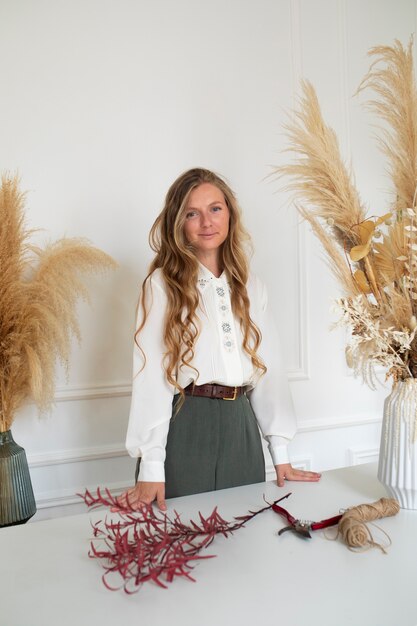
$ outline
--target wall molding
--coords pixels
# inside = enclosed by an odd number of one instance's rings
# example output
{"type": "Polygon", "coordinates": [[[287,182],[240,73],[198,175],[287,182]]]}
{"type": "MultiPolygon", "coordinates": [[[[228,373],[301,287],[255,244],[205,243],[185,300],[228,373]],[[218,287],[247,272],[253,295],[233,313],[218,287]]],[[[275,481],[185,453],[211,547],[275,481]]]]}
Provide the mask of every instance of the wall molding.
{"type": "Polygon", "coordinates": [[[373,462],[378,461],[379,455],[379,448],[375,447],[367,448],[356,447],[348,449],[348,453],[350,465],[357,465],[365,463],[373,462]]]}
{"type": "MultiPolygon", "coordinates": [[[[116,444],[41,453],[28,455],[29,469],[39,478],[44,473],[45,480],[40,483],[48,484],[48,476],[61,472],[63,478],[78,475],[77,470],[65,469],[66,464],[90,462],[94,464],[93,473],[88,472],[90,477],[86,482],[90,484],[87,488],[91,491],[97,490],[97,483],[91,486],[92,476],[101,476],[102,485],[107,487],[114,496],[132,486],[131,468],[124,464],[130,457],[121,443],[116,444]],[[114,471],[107,466],[108,459],[120,459],[116,462],[118,469],[119,481],[112,481],[111,477],[114,471]]],[[[337,420],[326,418],[318,420],[303,420],[299,425],[298,432],[307,436],[311,433],[320,432],[333,432],[334,443],[345,450],[352,465],[374,461],[378,458],[378,450],[376,446],[365,448],[359,445],[347,448],[343,445],[343,433],[337,434],[335,430],[357,427],[365,428],[369,425],[381,423],[381,415],[353,415],[337,420]]],[[[54,488],[35,492],[37,507],[42,513],[37,518],[39,519],[83,512],[82,501],[78,493],[84,493],[86,484],[80,484],[79,477],[71,487],[67,485],[61,489],[54,488]]],[[[316,463],[311,452],[314,444],[308,442],[301,445],[304,450],[292,455],[292,465],[298,469],[308,470],[316,463]]],[[[266,467],[266,480],[275,480],[275,469],[270,460],[266,467]]],[[[86,475],[86,468],[81,469],[81,475],[86,475]]],[[[360,432],[356,440],[360,442],[360,432]]]]}
{"type": "MultiPolygon", "coordinates": [[[[122,442],[118,444],[106,445],[100,446],[43,452],[28,455],[28,463],[30,468],[38,468],[71,463],[82,463],[88,461],[97,461],[114,458],[124,458],[129,456],[122,442]]],[[[351,427],[357,427],[381,423],[383,416],[376,415],[359,415],[347,416],[336,420],[333,418],[325,418],[317,420],[310,420],[306,419],[298,422],[297,434],[348,428],[351,427]]],[[[299,461],[304,462],[305,458],[299,461]]]]}
{"type": "Polygon", "coordinates": [[[80,463],[88,461],[97,461],[105,459],[125,457],[129,455],[126,449],[122,443],[119,444],[66,450],[61,450],[41,453],[37,453],[28,455],[28,464],[30,468],[38,468],[71,463],[80,463]]]}
{"type": "Polygon", "coordinates": [[[130,382],[121,382],[113,384],[100,384],[65,386],[61,386],[57,387],[54,399],[55,402],[62,402],[80,400],[90,400],[106,398],[111,398],[129,396],[131,393],[132,386],[130,382]]]}
{"type": "Polygon", "coordinates": [[[339,54],[340,100],[342,115],[342,123],[343,127],[342,136],[343,150],[346,162],[350,162],[351,154],[351,136],[350,121],[349,98],[348,71],[348,44],[347,23],[346,12],[347,14],[346,0],[338,0],[338,32],[340,45],[339,54]]]}
{"type": "Polygon", "coordinates": [[[308,316],[308,302],[307,295],[308,291],[307,282],[307,243],[306,224],[299,221],[297,225],[297,235],[296,239],[297,245],[297,255],[298,309],[298,326],[299,348],[298,355],[299,367],[295,370],[289,370],[288,375],[289,381],[298,381],[310,379],[309,362],[309,347],[308,316]]]}
{"type": "MultiPolygon", "coordinates": [[[[54,403],[78,401],[85,401],[101,399],[109,399],[123,397],[130,397],[132,392],[132,384],[129,382],[121,382],[114,384],[89,384],[62,386],[57,387],[54,399],[54,403]]],[[[293,381],[306,380],[310,378],[308,364],[308,352],[306,348],[308,344],[307,319],[307,304],[305,295],[306,289],[306,279],[305,275],[300,275],[299,288],[300,293],[299,298],[302,303],[299,307],[299,321],[298,328],[300,336],[300,351],[299,355],[300,367],[287,371],[288,381],[293,381]]],[[[349,369],[346,375],[353,375],[349,369]]],[[[33,400],[28,402],[33,405],[33,400]]],[[[304,224],[300,226],[304,230],[304,224]]],[[[303,251],[302,256],[306,256],[303,251]]]]}
{"type": "MultiPolygon", "coordinates": [[[[310,471],[312,466],[312,457],[295,457],[291,459],[291,464],[293,468],[306,471],[310,471]]],[[[266,480],[276,480],[276,473],[274,465],[271,463],[266,464],[266,480]]]]}
{"type": "MultiPolygon", "coordinates": [[[[307,257],[306,248],[307,244],[306,225],[298,219],[296,231],[296,254],[297,266],[298,324],[297,332],[299,339],[298,359],[299,367],[288,372],[289,381],[301,381],[310,379],[309,363],[308,305],[307,296],[307,257]]],[[[300,0],[290,0],[290,35],[291,57],[292,97],[292,108],[296,109],[300,80],[303,74],[302,65],[302,51],[300,5],[300,0]]]]}
{"type": "Polygon", "coordinates": [[[343,429],[345,428],[365,426],[371,424],[377,424],[382,422],[382,414],[368,414],[366,415],[357,415],[345,416],[339,419],[329,418],[325,418],[314,420],[310,420],[306,419],[302,420],[298,420],[297,434],[313,432],[325,430],[343,429]]]}
{"type": "MultiPolygon", "coordinates": [[[[73,489],[65,489],[54,491],[42,492],[35,494],[36,501],[36,505],[39,510],[58,507],[82,504],[83,502],[79,494],[84,492],[86,488],[82,486],[76,494],[73,489]]],[[[132,487],[132,481],[124,481],[120,482],[116,482],[106,485],[106,488],[110,491],[112,495],[118,495],[130,487],[132,487]]],[[[88,490],[95,494],[97,489],[97,485],[88,487],[88,490]]]]}
{"type": "Polygon", "coordinates": [[[300,80],[303,74],[302,65],[302,50],[301,29],[300,6],[300,0],[290,0],[290,40],[291,50],[292,72],[292,85],[293,109],[296,106],[298,89],[300,80]]]}
{"type": "MultiPolygon", "coordinates": [[[[415,25],[414,29],[414,33],[417,33],[417,0],[415,0],[414,5],[414,21],[415,25]]],[[[417,48],[416,39],[414,35],[413,42],[413,54],[414,60],[413,58],[414,62],[417,56],[417,48]]]]}

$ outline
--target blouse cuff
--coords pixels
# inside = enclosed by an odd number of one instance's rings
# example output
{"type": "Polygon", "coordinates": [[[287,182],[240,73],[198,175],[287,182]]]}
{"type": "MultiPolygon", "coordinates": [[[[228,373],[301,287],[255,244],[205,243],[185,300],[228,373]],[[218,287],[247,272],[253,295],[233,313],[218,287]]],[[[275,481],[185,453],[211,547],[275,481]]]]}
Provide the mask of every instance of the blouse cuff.
{"type": "Polygon", "coordinates": [[[154,461],[147,461],[142,458],[140,465],[140,469],[139,474],[138,481],[145,482],[165,482],[164,462],[154,461]]]}
{"type": "Polygon", "coordinates": [[[284,464],[290,463],[289,455],[288,450],[288,446],[289,440],[283,437],[275,436],[267,437],[268,441],[268,445],[269,451],[271,455],[274,466],[284,464]]]}

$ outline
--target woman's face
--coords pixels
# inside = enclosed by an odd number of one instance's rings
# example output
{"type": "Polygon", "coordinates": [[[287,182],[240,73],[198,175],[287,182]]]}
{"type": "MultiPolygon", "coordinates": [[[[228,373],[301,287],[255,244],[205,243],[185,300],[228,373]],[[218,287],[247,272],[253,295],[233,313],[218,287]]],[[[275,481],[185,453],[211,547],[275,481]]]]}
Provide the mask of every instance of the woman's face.
{"type": "Polygon", "coordinates": [[[186,214],[184,226],[184,231],[187,241],[192,244],[196,251],[196,256],[201,260],[213,255],[217,256],[220,248],[228,236],[230,215],[229,210],[222,191],[214,185],[210,183],[203,183],[194,189],[190,194],[186,208],[186,214]]]}

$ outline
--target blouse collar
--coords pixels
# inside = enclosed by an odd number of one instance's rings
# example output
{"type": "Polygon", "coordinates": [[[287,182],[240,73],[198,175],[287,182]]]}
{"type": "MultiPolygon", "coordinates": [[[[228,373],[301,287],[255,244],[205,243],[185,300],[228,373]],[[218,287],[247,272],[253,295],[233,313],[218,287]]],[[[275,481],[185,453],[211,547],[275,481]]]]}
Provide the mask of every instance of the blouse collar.
{"type": "Polygon", "coordinates": [[[219,283],[224,284],[228,287],[228,283],[225,271],[224,270],[218,279],[209,269],[199,262],[199,270],[197,283],[200,290],[202,292],[206,289],[208,285],[212,283],[218,285],[219,283]]]}

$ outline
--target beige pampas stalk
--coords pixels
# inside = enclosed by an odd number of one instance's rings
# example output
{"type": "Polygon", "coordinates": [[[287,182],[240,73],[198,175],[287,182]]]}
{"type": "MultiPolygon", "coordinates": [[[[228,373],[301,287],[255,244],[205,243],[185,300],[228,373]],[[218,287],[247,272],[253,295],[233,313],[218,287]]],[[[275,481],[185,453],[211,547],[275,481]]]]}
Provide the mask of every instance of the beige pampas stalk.
{"type": "Polygon", "coordinates": [[[382,150],[389,160],[389,170],[394,186],[395,197],[394,208],[399,209],[415,206],[417,177],[417,94],[413,68],[412,46],[413,42],[411,38],[406,49],[397,39],[392,46],[378,46],[371,49],[368,54],[376,59],[358,89],[358,92],[368,88],[372,89],[378,97],[368,102],[368,108],[388,124],[388,128],[382,127],[379,143],[382,150]]]}
{"type": "Polygon", "coordinates": [[[302,94],[299,110],[294,113],[294,122],[284,126],[291,146],[286,150],[295,153],[297,157],[294,163],[274,168],[274,173],[279,177],[287,176],[291,181],[286,188],[295,192],[296,197],[305,205],[309,207],[309,214],[331,222],[331,228],[338,242],[345,251],[360,243],[357,232],[351,228],[365,219],[365,212],[351,176],[341,157],[337,139],[333,130],[324,123],[316,93],[310,82],[302,81],[302,94]]]}
{"type": "Polygon", "coordinates": [[[336,242],[330,237],[328,232],[321,224],[319,220],[303,207],[297,207],[300,214],[305,220],[309,222],[314,233],[320,241],[328,257],[327,261],[330,269],[338,281],[346,295],[360,295],[361,291],[357,283],[354,278],[346,259],[336,242]]]}
{"type": "Polygon", "coordinates": [[[75,306],[78,297],[87,297],[87,291],[82,279],[83,274],[115,267],[116,263],[108,255],[81,239],[61,239],[42,250],[29,244],[30,232],[24,227],[24,196],[19,190],[17,177],[3,176],[0,191],[0,432],[10,429],[14,416],[23,403],[31,396],[41,410],[48,409],[53,399],[55,380],[55,364],[58,359],[68,366],[71,335],[80,336],[75,306]]]}

